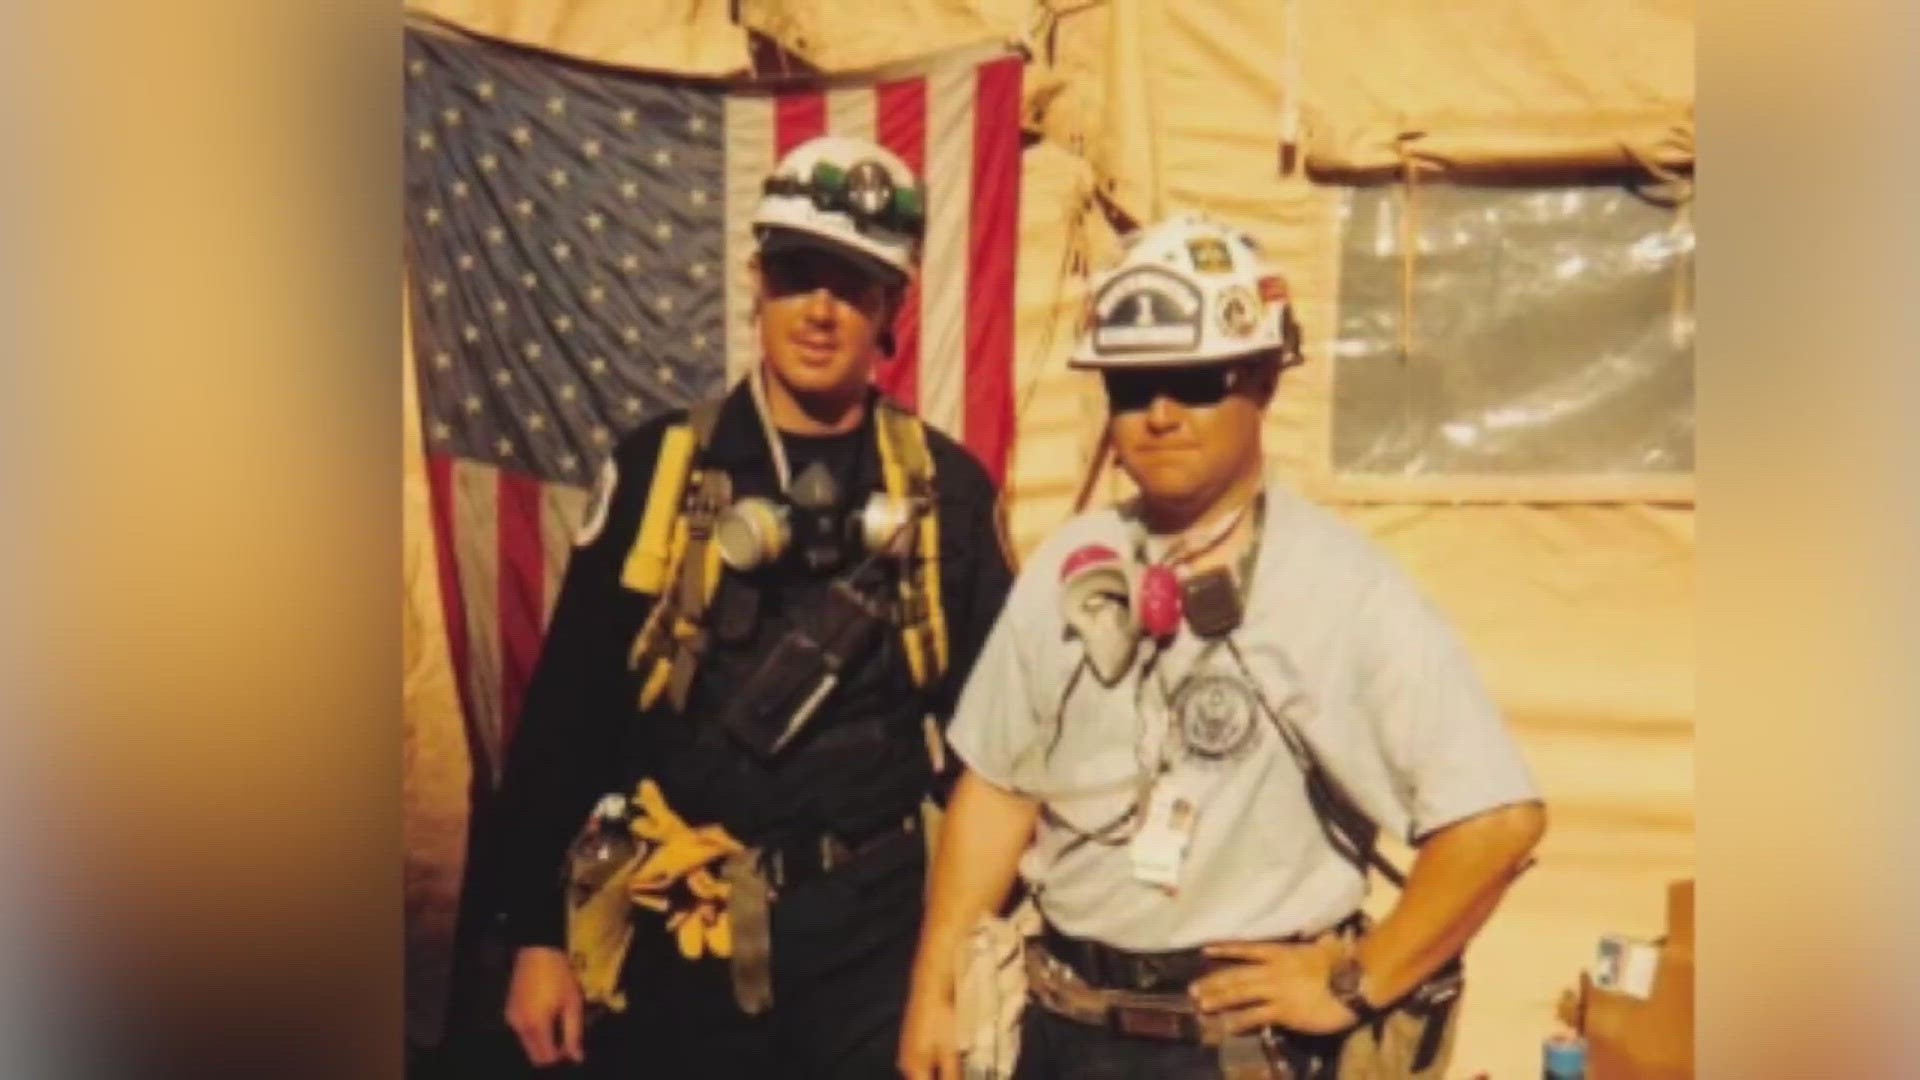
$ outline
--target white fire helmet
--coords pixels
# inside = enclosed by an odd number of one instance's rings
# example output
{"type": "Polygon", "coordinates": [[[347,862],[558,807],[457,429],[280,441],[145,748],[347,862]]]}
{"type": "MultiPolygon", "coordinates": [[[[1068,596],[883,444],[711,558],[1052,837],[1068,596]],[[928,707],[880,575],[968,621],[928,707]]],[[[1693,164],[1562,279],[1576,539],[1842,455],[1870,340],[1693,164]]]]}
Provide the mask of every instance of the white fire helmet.
{"type": "Polygon", "coordinates": [[[751,222],[762,251],[793,244],[822,246],[858,256],[905,280],[914,276],[926,212],[925,192],[917,177],[898,155],[869,140],[844,136],[823,136],[806,141],[783,156],[765,182],[762,195],[751,222]]]}
{"type": "Polygon", "coordinates": [[[1286,281],[1278,271],[1266,265],[1253,239],[1245,232],[1198,213],[1184,212],[1132,235],[1118,265],[1095,277],[1081,335],[1069,363],[1075,368],[1104,369],[1201,366],[1229,362],[1261,351],[1280,350],[1284,367],[1299,362],[1299,334],[1286,281]]]}

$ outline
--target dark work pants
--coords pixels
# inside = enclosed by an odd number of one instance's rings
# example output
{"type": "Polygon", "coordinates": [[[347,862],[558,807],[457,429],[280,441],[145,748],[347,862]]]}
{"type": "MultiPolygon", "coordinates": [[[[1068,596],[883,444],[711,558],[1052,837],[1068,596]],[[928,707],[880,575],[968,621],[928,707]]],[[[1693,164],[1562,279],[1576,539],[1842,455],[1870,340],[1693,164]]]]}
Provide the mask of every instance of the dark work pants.
{"type": "Polygon", "coordinates": [[[772,910],[774,1008],[759,1017],[745,1017],[734,1004],[728,962],[717,958],[685,961],[659,915],[640,911],[625,971],[627,1010],[598,1020],[589,1033],[585,1076],[641,1080],[693,1080],[778,1077],[800,1080],[893,1080],[899,1032],[921,917],[926,866],[923,836],[903,833],[831,873],[784,890],[772,910]]]}

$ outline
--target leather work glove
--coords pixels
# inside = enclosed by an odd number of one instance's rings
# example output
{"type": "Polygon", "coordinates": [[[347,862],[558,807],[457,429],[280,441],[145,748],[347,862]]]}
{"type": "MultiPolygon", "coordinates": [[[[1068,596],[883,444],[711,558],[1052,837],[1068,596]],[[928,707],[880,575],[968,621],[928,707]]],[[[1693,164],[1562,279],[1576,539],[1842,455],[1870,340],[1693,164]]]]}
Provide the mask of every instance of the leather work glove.
{"type": "Polygon", "coordinates": [[[711,871],[710,866],[745,849],[720,826],[691,827],[670,808],[653,780],[643,780],[637,788],[631,829],[635,837],[656,846],[628,879],[628,897],[634,905],[667,915],[667,930],[675,935],[681,954],[690,961],[708,954],[724,959],[732,954],[732,930],[727,912],[728,886],[711,871]]]}

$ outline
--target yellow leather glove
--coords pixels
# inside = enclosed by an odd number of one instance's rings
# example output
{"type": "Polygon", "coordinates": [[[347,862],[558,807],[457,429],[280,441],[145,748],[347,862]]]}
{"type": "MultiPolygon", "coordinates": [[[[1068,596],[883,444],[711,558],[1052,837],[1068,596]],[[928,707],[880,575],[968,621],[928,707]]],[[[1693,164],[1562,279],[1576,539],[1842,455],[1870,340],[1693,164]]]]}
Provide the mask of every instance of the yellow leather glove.
{"type": "Polygon", "coordinates": [[[681,954],[690,961],[708,954],[724,959],[732,953],[732,932],[726,909],[729,887],[707,868],[712,864],[745,849],[720,826],[691,827],[669,807],[655,782],[644,779],[637,788],[631,830],[636,837],[656,845],[647,859],[633,872],[628,881],[629,898],[635,905],[668,915],[667,930],[675,935],[681,954]],[[678,894],[676,886],[684,886],[684,896],[678,894]]]}

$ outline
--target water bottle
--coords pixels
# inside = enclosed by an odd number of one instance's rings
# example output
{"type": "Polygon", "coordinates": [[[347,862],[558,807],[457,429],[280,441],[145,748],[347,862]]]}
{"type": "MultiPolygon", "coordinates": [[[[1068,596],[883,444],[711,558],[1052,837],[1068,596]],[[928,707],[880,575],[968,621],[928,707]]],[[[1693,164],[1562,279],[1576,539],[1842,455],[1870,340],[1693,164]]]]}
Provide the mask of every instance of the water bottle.
{"type": "Polygon", "coordinates": [[[1576,1035],[1561,1034],[1548,1038],[1543,1046],[1543,1080],[1586,1080],[1587,1072],[1586,1066],[1587,1048],[1585,1040],[1576,1035]]]}
{"type": "Polygon", "coordinates": [[[629,827],[629,812],[626,799],[617,793],[602,797],[569,851],[568,863],[569,881],[576,903],[584,902],[606,885],[615,872],[631,860],[639,849],[629,827]]]}

